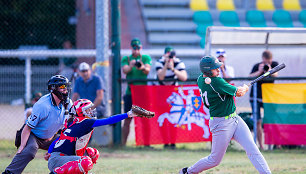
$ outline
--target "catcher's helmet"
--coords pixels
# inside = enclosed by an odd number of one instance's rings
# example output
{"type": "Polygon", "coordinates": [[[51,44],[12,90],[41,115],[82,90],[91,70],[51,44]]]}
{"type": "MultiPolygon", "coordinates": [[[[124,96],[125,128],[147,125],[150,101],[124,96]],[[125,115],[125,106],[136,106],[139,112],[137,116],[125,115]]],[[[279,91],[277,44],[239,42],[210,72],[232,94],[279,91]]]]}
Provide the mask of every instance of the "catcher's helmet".
{"type": "Polygon", "coordinates": [[[60,100],[66,100],[70,92],[70,85],[69,80],[64,76],[60,75],[56,75],[54,76],[53,76],[49,79],[48,84],[48,88],[49,92],[51,92],[55,94],[60,100]],[[62,93],[57,90],[57,88],[62,86],[65,85],[64,87],[67,88],[68,92],[66,93],[62,93]]]}
{"type": "Polygon", "coordinates": [[[75,101],[71,109],[70,113],[75,116],[80,117],[85,117],[91,119],[96,118],[96,109],[92,110],[88,109],[95,105],[89,100],[87,99],[80,99],[76,101],[75,101]]]}
{"type": "Polygon", "coordinates": [[[216,58],[212,56],[207,56],[203,57],[200,61],[200,69],[203,74],[207,76],[212,76],[212,74],[211,70],[219,68],[223,63],[221,62],[216,58]]]}

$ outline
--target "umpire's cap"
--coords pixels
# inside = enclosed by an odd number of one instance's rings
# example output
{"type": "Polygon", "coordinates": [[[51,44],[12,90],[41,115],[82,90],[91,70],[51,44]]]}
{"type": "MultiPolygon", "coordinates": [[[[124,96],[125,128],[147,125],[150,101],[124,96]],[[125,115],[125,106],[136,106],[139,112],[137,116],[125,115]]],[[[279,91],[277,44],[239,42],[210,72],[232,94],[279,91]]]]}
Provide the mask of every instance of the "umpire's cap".
{"type": "Polygon", "coordinates": [[[206,56],[202,58],[201,57],[200,64],[200,69],[202,73],[208,76],[211,76],[212,75],[211,70],[219,68],[223,63],[218,60],[218,59],[213,56],[206,56]]]}

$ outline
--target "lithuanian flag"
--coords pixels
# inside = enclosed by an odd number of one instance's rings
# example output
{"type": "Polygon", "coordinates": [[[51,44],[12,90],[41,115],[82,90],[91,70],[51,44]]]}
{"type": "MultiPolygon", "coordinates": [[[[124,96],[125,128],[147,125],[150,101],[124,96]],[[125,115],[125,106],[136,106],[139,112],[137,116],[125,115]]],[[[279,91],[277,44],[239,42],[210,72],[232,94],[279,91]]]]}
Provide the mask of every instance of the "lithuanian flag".
{"type": "Polygon", "coordinates": [[[262,84],[262,91],[264,107],[264,120],[265,144],[286,145],[299,145],[306,144],[306,83],[301,83],[297,84],[262,84]]]}

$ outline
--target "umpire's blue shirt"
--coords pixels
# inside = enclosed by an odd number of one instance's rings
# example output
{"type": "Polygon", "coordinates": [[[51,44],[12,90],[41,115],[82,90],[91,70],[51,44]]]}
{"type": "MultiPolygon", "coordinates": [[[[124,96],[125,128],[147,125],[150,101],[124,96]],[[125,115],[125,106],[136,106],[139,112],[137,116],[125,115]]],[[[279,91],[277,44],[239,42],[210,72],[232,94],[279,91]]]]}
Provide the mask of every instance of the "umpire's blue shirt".
{"type": "Polygon", "coordinates": [[[63,105],[61,104],[58,106],[56,105],[54,100],[50,93],[42,97],[35,103],[33,107],[31,116],[27,118],[26,124],[30,127],[32,128],[32,133],[33,133],[38,137],[42,139],[48,139],[54,136],[54,135],[64,124],[65,119],[64,112],[65,114],[65,109],[63,105]]]}

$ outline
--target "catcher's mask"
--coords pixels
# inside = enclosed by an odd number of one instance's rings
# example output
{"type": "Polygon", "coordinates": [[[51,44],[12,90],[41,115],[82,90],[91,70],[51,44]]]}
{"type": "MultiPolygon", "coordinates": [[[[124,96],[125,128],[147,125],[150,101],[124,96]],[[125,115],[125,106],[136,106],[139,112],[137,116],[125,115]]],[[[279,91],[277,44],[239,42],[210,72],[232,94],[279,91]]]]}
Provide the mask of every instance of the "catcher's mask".
{"type": "Polygon", "coordinates": [[[96,109],[91,110],[93,109],[90,108],[94,105],[90,100],[86,99],[80,99],[76,101],[75,101],[72,107],[71,106],[70,114],[71,114],[77,117],[83,117],[91,119],[96,119],[97,117],[96,118],[97,112],[96,114],[96,109]]]}
{"type": "Polygon", "coordinates": [[[218,60],[218,59],[212,56],[207,56],[203,57],[200,61],[200,69],[203,74],[209,77],[212,77],[212,73],[211,70],[219,68],[223,63],[218,60]]]}
{"type": "Polygon", "coordinates": [[[48,88],[49,92],[53,93],[54,94],[62,101],[66,101],[68,97],[71,90],[70,85],[70,84],[69,80],[65,77],[61,75],[55,75],[50,78],[48,82],[48,88]],[[63,93],[59,91],[58,92],[58,88],[64,89],[65,88],[66,88],[68,92],[67,93],[63,93]]]}

